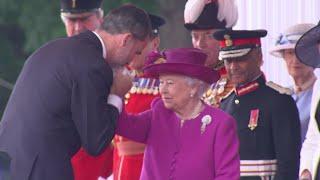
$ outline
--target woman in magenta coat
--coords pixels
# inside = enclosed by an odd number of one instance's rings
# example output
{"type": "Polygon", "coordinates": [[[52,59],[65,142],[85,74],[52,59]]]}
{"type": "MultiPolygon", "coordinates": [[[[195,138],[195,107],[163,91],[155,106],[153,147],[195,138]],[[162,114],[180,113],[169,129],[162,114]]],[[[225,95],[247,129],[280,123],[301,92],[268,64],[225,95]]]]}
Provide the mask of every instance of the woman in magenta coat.
{"type": "Polygon", "coordinates": [[[238,180],[240,175],[238,147],[239,149],[239,144],[236,129],[236,125],[235,121],[232,117],[220,110],[205,104],[201,99],[202,95],[208,86],[219,79],[218,73],[204,66],[206,55],[197,49],[191,48],[179,48],[166,51],[161,54],[154,54],[150,57],[152,61],[166,61],[163,63],[153,64],[146,67],[145,72],[151,76],[159,77],[160,81],[160,89],[161,97],[153,101],[151,109],[138,115],[133,115],[122,113],[118,123],[117,133],[123,136],[139,142],[146,143],[146,148],[142,171],[141,180],[166,180],[170,179],[185,180],[238,180]]]}

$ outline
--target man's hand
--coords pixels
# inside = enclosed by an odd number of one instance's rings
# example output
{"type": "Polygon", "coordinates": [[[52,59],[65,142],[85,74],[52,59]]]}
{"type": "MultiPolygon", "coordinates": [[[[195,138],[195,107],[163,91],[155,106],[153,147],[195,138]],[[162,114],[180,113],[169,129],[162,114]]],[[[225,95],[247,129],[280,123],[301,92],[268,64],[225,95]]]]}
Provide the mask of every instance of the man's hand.
{"type": "Polygon", "coordinates": [[[124,97],[125,95],[130,89],[132,85],[132,82],[134,77],[126,67],[115,67],[117,68],[113,68],[113,75],[114,75],[113,79],[113,83],[111,89],[111,94],[115,94],[121,97],[124,97]]]}
{"type": "Polygon", "coordinates": [[[309,170],[305,169],[304,169],[301,174],[299,180],[312,180],[312,176],[309,170]]]}

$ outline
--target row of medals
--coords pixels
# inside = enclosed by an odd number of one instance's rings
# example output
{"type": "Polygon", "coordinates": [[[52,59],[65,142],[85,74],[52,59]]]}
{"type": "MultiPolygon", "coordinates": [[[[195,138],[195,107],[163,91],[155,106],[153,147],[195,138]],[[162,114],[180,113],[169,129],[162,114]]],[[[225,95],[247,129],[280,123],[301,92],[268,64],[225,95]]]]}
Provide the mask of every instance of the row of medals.
{"type": "Polygon", "coordinates": [[[204,101],[208,104],[212,105],[216,105],[218,104],[220,100],[217,97],[217,95],[219,95],[223,93],[225,89],[225,87],[227,83],[227,79],[225,78],[220,78],[218,82],[211,85],[210,87],[203,96],[204,101]]]}
{"type": "MultiPolygon", "coordinates": [[[[130,94],[136,94],[153,95],[155,96],[159,94],[159,80],[151,78],[135,78],[133,85],[130,90],[125,96],[125,103],[127,104],[129,97],[130,99],[130,94]]],[[[226,78],[222,78],[216,83],[212,84],[205,94],[203,96],[203,100],[204,98],[205,102],[211,105],[214,105],[218,103],[217,96],[218,95],[222,94],[224,91],[226,83],[227,85],[227,80],[226,78]]]]}
{"type": "Polygon", "coordinates": [[[151,78],[135,78],[133,82],[133,85],[130,90],[125,96],[125,103],[127,104],[131,94],[140,94],[149,95],[153,95],[155,96],[159,94],[159,80],[151,78]]]}

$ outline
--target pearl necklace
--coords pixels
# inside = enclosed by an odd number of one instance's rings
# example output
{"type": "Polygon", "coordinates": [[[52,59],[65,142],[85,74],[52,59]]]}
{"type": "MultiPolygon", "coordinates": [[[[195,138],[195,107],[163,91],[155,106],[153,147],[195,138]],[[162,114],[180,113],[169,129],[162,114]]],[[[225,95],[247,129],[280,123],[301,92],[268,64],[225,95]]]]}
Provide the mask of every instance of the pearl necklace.
{"type": "Polygon", "coordinates": [[[182,117],[177,114],[176,114],[180,119],[180,126],[182,127],[185,121],[188,120],[196,118],[201,113],[202,109],[203,105],[202,107],[202,103],[200,100],[199,102],[196,106],[192,112],[190,116],[182,118],[182,117]]]}

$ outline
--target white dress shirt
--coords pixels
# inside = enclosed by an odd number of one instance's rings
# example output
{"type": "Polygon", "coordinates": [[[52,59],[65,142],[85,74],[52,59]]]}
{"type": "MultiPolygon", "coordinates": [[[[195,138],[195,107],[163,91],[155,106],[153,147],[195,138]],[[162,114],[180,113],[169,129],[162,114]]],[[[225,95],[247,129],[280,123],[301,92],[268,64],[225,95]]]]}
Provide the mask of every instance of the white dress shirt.
{"type": "MultiPolygon", "coordinates": [[[[114,106],[118,109],[119,113],[123,112],[122,111],[122,108],[123,104],[122,100],[118,95],[114,94],[109,94],[107,103],[114,106]]],[[[106,50],[106,48],[102,39],[99,35],[99,34],[94,31],[92,31],[98,38],[100,40],[102,47],[103,53],[102,51],[104,59],[106,59],[107,55],[106,50]]]]}

